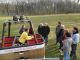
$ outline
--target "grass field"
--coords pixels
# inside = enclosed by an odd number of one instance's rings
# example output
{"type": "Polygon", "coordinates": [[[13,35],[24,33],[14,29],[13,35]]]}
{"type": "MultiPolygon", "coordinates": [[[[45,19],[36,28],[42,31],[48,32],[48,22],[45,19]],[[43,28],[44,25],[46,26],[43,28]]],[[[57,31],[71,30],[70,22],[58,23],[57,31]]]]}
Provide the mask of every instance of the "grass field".
{"type": "MultiPolygon", "coordinates": [[[[59,49],[58,45],[55,45],[55,28],[57,24],[58,21],[61,21],[66,27],[67,28],[71,31],[73,26],[77,26],[79,29],[80,32],[80,14],[57,14],[59,15],[55,14],[57,15],[46,15],[40,16],[42,15],[38,16],[28,16],[33,22],[35,32],[38,32],[36,31],[39,24],[39,23],[43,23],[47,22],[49,24],[51,32],[50,30],[49,39],[49,41],[47,46],[46,47],[46,54],[45,52],[47,58],[48,57],[60,57],[60,53],[58,47],[59,49]]],[[[11,17],[0,17],[0,34],[1,36],[2,29],[2,25],[4,21],[4,20],[11,19],[13,18],[11,17]]],[[[80,45],[79,43],[77,50],[77,56],[78,60],[80,60],[80,56],[79,58],[80,54],[80,45]]],[[[15,29],[14,31],[16,31],[15,29]]]]}

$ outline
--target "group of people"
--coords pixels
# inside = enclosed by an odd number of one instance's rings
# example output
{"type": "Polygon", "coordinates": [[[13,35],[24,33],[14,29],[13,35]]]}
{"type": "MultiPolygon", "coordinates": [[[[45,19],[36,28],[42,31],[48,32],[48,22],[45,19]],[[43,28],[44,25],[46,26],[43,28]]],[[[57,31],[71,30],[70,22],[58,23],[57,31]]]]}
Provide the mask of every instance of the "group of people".
{"type": "Polygon", "coordinates": [[[59,21],[57,26],[56,27],[56,44],[59,43],[60,44],[59,49],[63,51],[64,55],[64,60],[70,60],[70,56],[71,58],[72,56],[73,60],[77,60],[76,54],[77,44],[79,43],[79,39],[80,35],[79,37],[79,31],[77,27],[73,27],[72,34],[66,27],[65,29],[65,25],[64,25],[59,21]]]}
{"type": "MultiPolygon", "coordinates": [[[[37,30],[38,32],[42,37],[44,40],[46,46],[48,44],[48,35],[50,33],[50,27],[48,26],[48,23],[40,23],[40,25],[39,25],[37,30]]],[[[19,34],[21,34],[20,38],[19,38],[19,42],[21,46],[21,44],[25,44],[26,40],[30,40],[31,38],[30,36],[27,35],[31,33],[32,35],[33,31],[31,29],[28,29],[25,27],[25,25],[22,25],[22,27],[20,28],[20,30],[19,30],[19,34]],[[31,32],[32,32],[32,33],[31,32]]]]}
{"type": "Polygon", "coordinates": [[[48,43],[48,35],[50,32],[50,26],[49,28],[48,23],[40,23],[40,25],[39,25],[37,30],[38,32],[43,38],[45,42],[45,45],[49,44],[48,43]]]}
{"type": "MultiPolygon", "coordinates": [[[[80,37],[78,28],[77,27],[73,27],[73,29],[71,33],[69,30],[64,26],[66,25],[64,25],[59,21],[57,26],[56,27],[56,32],[55,30],[56,34],[56,44],[59,43],[60,44],[59,48],[62,52],[63,50],[64,56],[64,60],[70,60],[70,57],[74,58],[73,59],[73,60],[77,60],[76,53],[77,45],[79,42],[79,37],[80,37]]],[[[45,42],[45,45],[49,44],[48,43],[48,36],[50,32],[50,28],[48,24],[49,23],[40,23],[40,25],[39,25],[37,30],[38,32],[43,38],[45,42]]],[[[26,27],[26,30],[24,25],[23,25],[19,32],[21,35],[19,39],[19,43],[22,44],[23,44],[27,41],[25,40],[29,40],[35,37],[32,36],[29,36],[28,33],[29,31],[26,27]],[[24,30],[21,30],[22,29],[24,30]]]]}

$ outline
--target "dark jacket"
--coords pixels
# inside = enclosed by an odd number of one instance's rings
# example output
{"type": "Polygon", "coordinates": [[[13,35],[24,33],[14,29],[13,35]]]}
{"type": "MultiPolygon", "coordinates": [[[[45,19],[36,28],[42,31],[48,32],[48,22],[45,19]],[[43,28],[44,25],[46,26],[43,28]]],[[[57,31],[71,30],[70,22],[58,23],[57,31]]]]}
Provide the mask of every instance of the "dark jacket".
{"type": "Polygon", "coordinates": [[[38,28],[38,33],[42,35],[42,31],[43,27],[39,25],[38,28]]]}
{"type": "Polygon", "coordinates": [[[64,29],[61,29],[57,37],[58,37],[58,40],[62,41],[64,38],[64,29]]]}
{"type": "Polygon", "coordinates": [[[49,34],[50,30],[49,26],[39,26],[38,29],[38,33],[45,37],[46,36],[49,34]]]}
{"type": "Polygon", "coordinates": [[[62,28],[61,26],[56,26],[56,32],[55,30],[56,36],[56,40],[58,41],[60,39],[59,36],[61,33],[60,32],[62,28]]]}

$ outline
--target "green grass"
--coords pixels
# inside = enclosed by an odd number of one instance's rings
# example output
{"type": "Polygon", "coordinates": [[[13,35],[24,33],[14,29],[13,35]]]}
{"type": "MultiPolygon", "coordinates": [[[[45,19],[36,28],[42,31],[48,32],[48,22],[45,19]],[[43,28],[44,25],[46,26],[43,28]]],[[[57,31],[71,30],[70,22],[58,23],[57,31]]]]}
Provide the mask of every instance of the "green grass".
{"type": "MultiPolygon", "coordinates": [[[[58,21],[61,21],[66,26],[66,28],[68,28],[71,31],[73,26],[77,26],[79,28],[79,31],[80,31],[80,14],[58,14],[58,15],[56,14],[56,15],[44,15],[42,16],[40,15],[40,16],[28,16],[32,21],[34,26],[34,30],[35,30],[35,32],[38,32],[36,31],[38,27],[38,26],[40,23],[44,23],[47,22],[49,25],[50,26],[50,30],[51,30],[49,35],[49,42],[48,42],[48,46],[46,46],[46,53],[45,54],[46,54],[46,57],[59,57],[60,56],[60,53],[58,48],[59,48],[58,45],[55,45],[55,27],[56,27],[58,21]]],[[[5,21],[6,19],[13,19],[11,17],[0,17],[0,36],[2,31],[2,25],[4,21],[5,21]]],[[[78,48],[77,48],[77,58],[78,58],[78,60],[80,60],[80,57],[79,56],[80,56],[80,44],[78,45],[78,48]]],[[[16,29],[16,26],[19,26],[20,27],[20,25],[13,26],[14,28],[12,28],[12,34],[14,34],[14,32],[17,34],[18,33],[18,30],[16,29]]],[[[19,29],[19,28],[18,28],[19,29]]]]}

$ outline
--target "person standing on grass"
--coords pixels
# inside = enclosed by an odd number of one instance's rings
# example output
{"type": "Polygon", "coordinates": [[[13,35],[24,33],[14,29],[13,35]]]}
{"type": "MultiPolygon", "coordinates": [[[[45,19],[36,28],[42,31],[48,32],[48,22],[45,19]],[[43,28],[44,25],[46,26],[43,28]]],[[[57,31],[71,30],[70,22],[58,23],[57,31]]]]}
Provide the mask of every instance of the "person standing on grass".
{"type": "Polygon", "coordinates": [[[46,46],[48,43],[48,35],[50,31],[50,26],[49,28],[48,23],[43,23],[45,24],[41,23],[38,28],[38,34],[39,32],[40,36],[41,34],[44,39],[46,46]]]}
{"type": "Polygon", "coordinates": [[[43,29],[43,23],[39,23],[41,24],[39,25],[37,30],[40,35],[44,34],[43,33],[42,31],[43,29]]]}
{"type": "Polygon", "coordinates": [[[73,57],[73,60],[77,60],[76,52],[77,46],[77,45],[79,42],[79,36],[80,38],[79,32],[77,27],[73,27],[73,31],[71,32],[73,32],[72,37],[73,40],[72,47],[71,55],[69,56],[73,57]]]}
{"type": "Polygon", "coordinates": [[[66,35],[66,39],[63,40],[63,47],[62,47],[64,55],[64,60],[70,60],[70,54],[71,50],[72,40],[71,34],[67,31],[65,34],[66,35]]]}
{"type": "Polygon", "coordinates": [[[59,49],[63,50],[61,48],[63,47],[63,43],[62,42],[66,37],[65,33],[66,31],[65,27],[66,26],[62,25],[60,31],[58,35],[59,43],[60,44],[59,49]]]}
{"type": "Polygon", "coordinates": [[[46,46],[48,43],[48,36],[50,32],[50,28],[48,24],[49,23],[44,23],[43,30],[42,29],[43,33],[42,35],[44,38],[46,46]]]}
{"type": "Polygon", "coordinates": [[[57,27],[56,25],[56,32],[55,30],[56,36],[56,45],[60,40],[60,36],[59,35],[60,31],[62,28],[62,24],[59,20],[57,27]]]}

